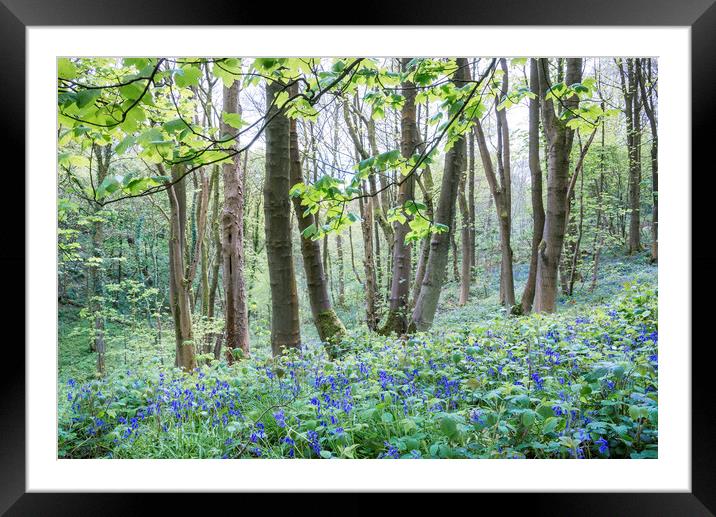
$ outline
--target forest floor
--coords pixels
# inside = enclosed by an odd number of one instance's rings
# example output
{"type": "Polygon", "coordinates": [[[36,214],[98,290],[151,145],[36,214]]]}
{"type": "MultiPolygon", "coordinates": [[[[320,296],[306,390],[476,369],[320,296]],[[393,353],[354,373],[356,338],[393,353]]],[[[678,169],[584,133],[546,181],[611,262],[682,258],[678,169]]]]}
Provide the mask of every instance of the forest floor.
{"type": "MultiPolygon", "coordinates": [[[[101,380],[94,377],[95,355],[88,350],[85,325],[75,308],[60,308],[58,379],[59,457],[174,458],[302,457],[307,458],[656,458],[658,430],[658,347],[657,268],[641,257],[603,261],[596,290],[589,292],[590,278],[576,285],[573,297],[561,297],[557,315],[507,317],[497,303],[496,282],[474,288],[469,305],[457,306],[457,284],[447,284],[432,331],[404,341],[376,336],[359,323],[362,307],[338,309],[350,332],[340,359],[329,362],[308,320],[302,328],[306,348],[271,362],[267,328],[252,326],[252,358],[233,366],[207,360],[198,375],[186,376],[173,369],[173,331],[168,325],[159,344],[154,330],[140,317],[107,326],[107,376],[101,380]]],[[[515,268],[517,293],[521,293],[526,267],[515,268]]]]}

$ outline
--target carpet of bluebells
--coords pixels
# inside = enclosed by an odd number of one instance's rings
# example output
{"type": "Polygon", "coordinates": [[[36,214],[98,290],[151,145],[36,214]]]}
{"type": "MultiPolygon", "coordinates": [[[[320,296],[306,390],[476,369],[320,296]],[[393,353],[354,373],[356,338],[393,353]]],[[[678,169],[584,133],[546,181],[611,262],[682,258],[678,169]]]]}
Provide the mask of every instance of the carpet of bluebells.
{"type": "Polygon", "coordinates": [[[206,365],[189,375],[155,365],[142,369],[111,373],[107,378],[80,383],[70,378],[60,386],[58,454],[62,458],[477,458],[657,458],[657,400],[658,342],[656,289],[641,283],[628,283],[607,303],[561,308],[557,315],[516,317],[495,316],[491,319],[414,336],[406,341],[357,332],[344,342],[343,355],[331,362],[319,345],[310,345],[274,360],[260,354],[231,367],[222,362],[206,365]]]}

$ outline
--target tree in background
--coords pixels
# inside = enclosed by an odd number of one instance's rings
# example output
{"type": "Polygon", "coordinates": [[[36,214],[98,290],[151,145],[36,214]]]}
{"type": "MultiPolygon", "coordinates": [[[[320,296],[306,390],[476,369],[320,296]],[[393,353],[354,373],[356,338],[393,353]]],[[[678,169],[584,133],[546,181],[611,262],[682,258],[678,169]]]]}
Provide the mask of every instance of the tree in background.
{"type": "Polygon", "coordinates": [[[533,217],[533,228],[529,271],[521,301],[523,314],[528,314],[532,310],[536,285],[538,251],[543,235],[545,216],[543,201],[542,174],[539,153],[539,132],[540,122],[539,97],[540,93],[538,67],[538,61],[532,57],[530,63],[529,84],[532,95],[529,100],[528,158],[531,178],[531,197],[533,217]]]}
{"type": "Polygon", "coordinates": [[[629,158],[629,180],[628,184],[629,204],[629,227],[628,252],[632,254],[641,251],[640,199],[641,169],[641,101],[638,88],[635,62],[634,58],[627,58],[626,63],[626,70],[622,59],[617,60],[624,100],[624,109],[627,125],[627,147],[629,158]]]}
{"type": "Polygon", "coordinates": [[[656,63],[651,57],[642,59],[637,59],[635,68],[640,90],[643,106],[650,124],[651,136],[651,146],[650,150],[652,181],[652,234],[651,257],[652,262],[658,262],[658,135],[657,102],[658,94],[655,69],[656,63]]]}

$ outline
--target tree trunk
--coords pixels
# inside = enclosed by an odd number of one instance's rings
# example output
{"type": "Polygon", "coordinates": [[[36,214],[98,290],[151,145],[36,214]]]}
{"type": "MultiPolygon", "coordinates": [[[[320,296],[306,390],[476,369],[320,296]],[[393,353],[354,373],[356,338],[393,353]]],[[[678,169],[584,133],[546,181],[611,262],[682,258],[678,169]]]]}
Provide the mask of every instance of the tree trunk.
{"type": "MultiPolygon", "coordinates": [[[[171,227],[169,243],[169,267],[170,277],[169,281],[170,303],[174,321],[176,348],[175,366],[181,368],[185,371],[192,371],[197,367],[193,339],[190,294],[191,284],[185,274],[186,270],[185,261],[186,239],[186,190],[184,173],[186,168],[182,165],[176,165],[171,168],[172,181],[176,182],[167,189],[170,205],[170,221],[171,227]]],[[[160,173],[164,170],[160,167],[160,173]]]]}
{"type": "Polygon", "coordinates": [[[629,162],[629,180],[628,184],[630,217],[629,218],[628,253],[632,254],[641,251],[640,230],[640,197],[641,163],[640,149],[641,141],[641,119],[639,105],[639,98],[634,67],[634,59],[630,58],[627,61],[627,69],[625,73],[622,60],[619,60],[619,70],[625,104],[625,112],[627,123],[627,146],[629,162]]]}
{"type": "Polygon", "coordinates": [[[219,211],[219,169],[216,165],[212,171],[215,187],[213,191],[212,222],[211,226],[212,230],[212,240],[214,244],[214,260],[212,266],[209,294],[207,317],[210,319],[214,318],[220,267],[222,260],[222,252],[220,226],[219,211]]]}
{"type": "MultiPolygon", "coordinates": [[[[442,179],[440,195],[434,221],[448,227],[447,231],[433,234],[430,243],[430,251],[422,284],[413,312],[410,330],[424,331],[432,325],[442,287],[445,281],[451,234],[454,230],[455,214],[455,206],[460,174],[462,170],[466,151],[465,136],[460,136],[445,155],[445,166],[442,179]]],[[[457,58],[458,69],[454,75],[453,80],[458,86],[462,86],[466,78],[467,60],[463,58],[457,58]]]]}
{"type": "MultiPolygon", "coordinates": [[[[405,242],[405,238],[409,231],[409,223],[412,219],[411,214],[405,212],[405,222],[395,221],[393,227],[392,271],[389,304],[389,311],[381,333],[387,335],[393,333],[401,335],[407,331],[408,325],[408,306],[410,290],[411,268],[411,245],[405,242]]],[[[419,139],[417,127],[415,98],[417,93],[412,82],[404,82],[402,87],[405,100],[401,113],[401,154],[407,161],[417,152],[419,139]]],[[[401,179],[398,194],[398,205],[403,208],[408,201],[413,201],[415,196],[415,172],[408,177],[401,179]]],[[[401,58],[402,70],[407,71],[408,58],[401,58]]]]}
{"type": "MultiPolygon", "coordinates": [[[[410,307],[412,311],[417,301],[424,277],[430,249],[431,236],[429,235],[422,239],[418,258],[417,262],[410,307]]],[[[423,200],[426,206],[426,217],[432,221],[434,215],[433,196],[434,183],[430,166],[427,164],[422,174],[415,179],[423,195],[423,200]]],[[[421,139],[420,146],[420,152],[424,152],[425,141],[421,139]]]]}
{"type": "Polygon", "coordinates": [[[644,59],[647,69],[646,78],[641,66],[641,60],[637,60],[637,78],[639,83],[643,105],[649,121],[650,125],[652,140],[650,153],[652,176],[652,199],[653,203],[652,216],[652,233],[651,262],[658,262],[658,133],[655,98],[656,94],[654,85],[649,84],[649,90],[647,90],[647,79],[651,84],[652,68],[652,62],[651,58],[644,59]]]}
{"type": "Polygon", "coordinates": [[[568,289],[568,295],[572,296],[574,292],[574,286],[577,276],[577,271],[579,263],[580,248],[583,234],[584,208],[584,173],[583,170],[580,179],[580,204],[579,221],[577,227],[577,237],[572,257],[568,289]]]}
{"type": "MultiPolygon", "coordinates": [[[[346,329],[333,308],[330,301],[321,255],[320,241],[300,236],[301,249],[312,316],[320,338],[324,342],[330,345],[335,345],[346,333],[346,329]]],[[[292,186],[304,182],[300,158],[296,119],[290,119],[290,182],[292,186]]],[[[311,214],[303,215],[304,210],[300,197],[293,197],[292,202],[300,234],[316,222],[315,217],[311,214]]],[[[328,354],[332,355],[333,346],[327,346],[328,354]]],[[[298,93],[294,89],[293,94],[298,93]]]]}
{"type": "MultiPolygon", "coordinates": [[[[540,58],[538,63],[540,84],[541,113],[548,143],[548,163],[547,204],[543,240],[539,245],[534,310],[538,312],[552,312],[556,311],[557,293],[557,272],[563,245],[566,221],[569,157],[573,141],[574,131],[566,126],[564,121],[559,120],[555,111],[553,101],[545,98],[545,91],[551,86],[547,59],[540,58]]],[[[570,85],[581,81],[582,58],[568,58],[567,63],[566,82],[570,85]]],[[[575,95],[561,101],[567,109],[575,110],[580,100],[575,95]]]]}
{"type": "Polygon", "coordinates": [[[359,198],[359,203],[362,220],[361,224],[364,252],[364,264],[366,299],[366,323],[369,329],[373,331],[376,330],[380,319],[378,314],[377,303],[377,284],[376,273],[374,265],[373,234],[374,225],[373,216],[374,213],[372,203],[374,198],[370,197],[364,201],[363,198],[359,198]]]}
{"type": "MultiPolygon", "coordinates": [[[[480,121],[476,119],[475,130],[479,149],[488,182],[495,205],[497,215],[500,240],[501,259],[500,274],[500,300],[503,305],[511,308],[514,304],[514,286],[512,270],[512,252],[510,242],[511,219],[510,215],[509,190],[505,188],[508,181],[509,167],[503,169],[505,162],[504,158],[499,158],[503,166],[498,168],[503,181],[499,183],[493,167],[486,140],[480,121]]],[[[504,144],[500,145],[499,141],[503,138],[504,132],[498,132],[498,157],[504,153],[504,144]]],[[[501,125],[500,130],[505,127],[501,125]]],[[[508,151],[506,156],[510,156],[508,151]]]]}
{"type": "Polygon", "coordinates": [[[342,237],[340,233],[336,233],[336,252],[338,271],[338,306],[345,307],[345,274],[344,259],[342,237]]]}
{"type": "MultiPolygon", "coordinates": [[[[210,241],[205,237],[201,244],[201,274],[200,278],[201,300],[201,315],[208,318],[209,308],[210,281],[209,272],[209,249],[210,241]]],[[[213,190],[219,186],[215,184],[215,177],[212,173],[209,183],[209,187],[208,195],[211,197],[213,190]]],[[[211,225],[212,221],[207,224],[211,225]]]]}
{"type": "Polygon", "coordinates": [[[539,88],[538,65],[537,59],[532,58],[530,62],[530,91],[538,97],[529,100],[529,115],[528,156],[531,178],[531,196],[533,216],[533,231],[529,272],[521,301],[523,314],[528,314],[532,309],[536,284],[538,253],[539,246],[542,240],[545,218],[543,202],[542,177],[539,155],[539,98],[540,92],[539,88]]]}
{"type": "MultiPolygon", "coordinates": [[[[379,222],[384,231],[389,244],[389,246],[393,239],[392,230],[386,220],[384,210],[388,209],[384,206],[380,209],[381,202],[377,192],[374,176],[370,175],[368,182],[363,181],[362,190],[371,195],[365,200],[359,197],[359,206],[362,220],[361,225],[364,253],[364,264],[366,299],[366,324],[370,330],[376,330],[380,319],[378,308],[378,297],[379,279],[376,270],[376,258],[378,263],[378,273],[380,273],[380,258],[374,255],[380,252],[379,243],[379,236],[375,230],[379,222]]],[[[344,102],[343,107],[344,120],[358,157],[363,160],[371,156],[363,145],[356,129],[358,122],[351,117],[348,104],[344,102]]],[[[367,127],[368,137],[372,152],[377,154],[377,144],[375,138],[375,128],[372,120],[365,120],[361,118],[367,127]]],[[[382,190],[381,196],[386,195],[386,191],[382,190]]]]}
{"type": "MultiPolygon", "coordinates": [[[[88,305],[93,318],[90,346],[90,350],[97,353],[96,367],[99,374],[104,376],[105,370],[105,359],[106,347],[104,335],[105,331],[105,321],[102,313],[103,305],[102,299],[104,295],[103,268],[103,250],[104,234],[102,222],[96,219],[91,225],[92,259],[89,265],[88,285],[89,289],[89,296],[88,305]]],[[[108,174],[111,155],[111,145],[101,146],[92,146],[97,164],[97,185],[101,184],[108,174]]],[[[95,217],[100,219],[99,212],[102,208],[93,204],[92,210],[95,217]]]]}
{"type": "MultiPolygon", "coordinates": [[[[224,185],[224,204],[221,217],[221,228],[222,240],[221,247],[225,306],[226,358],[229,365],[241,355],[247,357],[250,352],[246,289],[244,276],[245,258],[243,246],[244,206],[243,176],[247,172],[241,170],[240,155],[236,155],[231,163],[223,163],[222,170],[224,185]]],[[[239,82],[235,81],[230,87],[223,87],[223,112],[240,114],[239,95],[239,82]]],[[[222,120],[221,127],[222,133],[233,134],[234,129],[222,120]]]]}
{"type": "Polygon", "coordinates": [[[461,265],[460,276],[459,305],[465,305],[469,300],[469,291],[471,280],[471,268],[472,264],[471,251],[472,250],[470,228],[470,215],[466,193],[466,172],[460,173],[460,179],[458,197],[458,201],[461,214],[461,220],[462,224],[461,233],[461,265]]]}
{"type": "Polygon", "coordinates": [[[266,173],[263,191],[267,258],[271,292],[272,321],[271,330],[271,343],[273,355],[278,357],[285,348],[298,348],[301,342],[298,299],[292,252],[289,191],[290,181],[289,136],[289,119],[273,103],[276,96],[287,87],[278,81],[272,81],[266,84],[267,117],[271,119],[265,129],[266,149],[266,173]]]}
{"type": "Polygon", "coordinates": [[[470,131],[468,137],[468,151],[469,155],[468,162],[468,199],[469,221],[470,249],[470,256],[471,278],[474,278],[476,274],[476,231],[475,190],[475,150],[474,133],[470,131]]]}

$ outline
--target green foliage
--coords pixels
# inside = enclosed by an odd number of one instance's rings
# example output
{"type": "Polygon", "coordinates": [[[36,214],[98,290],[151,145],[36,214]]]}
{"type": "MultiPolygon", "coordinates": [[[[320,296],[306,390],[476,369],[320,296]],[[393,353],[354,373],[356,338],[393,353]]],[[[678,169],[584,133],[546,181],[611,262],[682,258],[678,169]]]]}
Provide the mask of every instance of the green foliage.
{"type": "Polygon", "coordinates": [[[343,340],[348,352],[331,362],[318,345],[271,360],[259,352],[231,367],[213,361],[192,376],[152,363],[134,372],[116,370],[106,378],[81,385],[67,380],[60,388],[60,457],[169,458],[196,457],[409,458],[648,458],[657,456],[657,295],[647,284],[632,283],[611,304],[564,312],[558,315],[486,320],[462,325],[451,331],[416,335],[403,342],[354,331],[343,340]]]}

